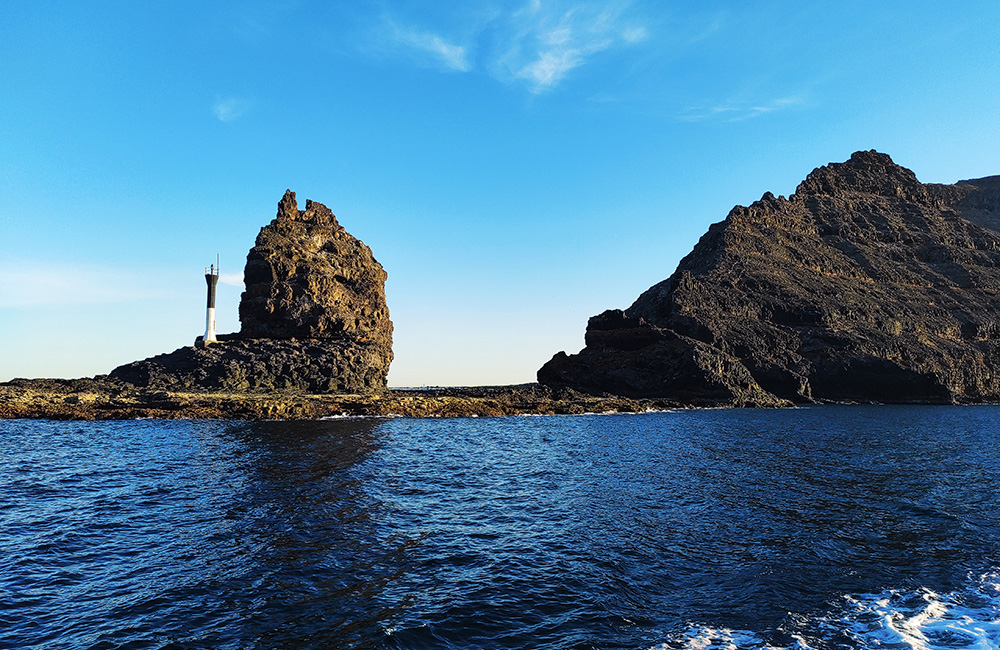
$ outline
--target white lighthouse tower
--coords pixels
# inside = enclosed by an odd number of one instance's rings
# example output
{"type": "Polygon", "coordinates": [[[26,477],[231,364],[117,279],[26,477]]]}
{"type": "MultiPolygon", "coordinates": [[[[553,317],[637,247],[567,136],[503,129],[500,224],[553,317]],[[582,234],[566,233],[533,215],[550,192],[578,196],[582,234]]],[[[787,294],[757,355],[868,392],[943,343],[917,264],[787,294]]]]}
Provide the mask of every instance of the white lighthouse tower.
{"type": "Polygon", "coordinates": [[[215,304],[216,302],[216,288],[219,278],[219,268],[217,263],[205,269],[205,277],[207,284],[207,301],[206,330],[203,340],[204,344],[217,341],[216,332],[215,304]]]}

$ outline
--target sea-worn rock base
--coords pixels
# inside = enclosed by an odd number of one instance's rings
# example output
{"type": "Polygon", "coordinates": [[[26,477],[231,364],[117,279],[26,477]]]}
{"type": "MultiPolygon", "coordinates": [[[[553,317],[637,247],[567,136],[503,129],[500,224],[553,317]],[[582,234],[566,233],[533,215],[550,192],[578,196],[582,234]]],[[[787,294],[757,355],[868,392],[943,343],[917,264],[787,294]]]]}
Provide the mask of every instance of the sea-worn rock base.
{"type": "Polygon", "coordinates": [[[287,339],[241,339],[221,341],[205,346],[191,346],[118,367],[109,376],[142,388],[157,390],[190,391],[216,390],[232,392],[261,392],[291,390],[316,393],[381,391],[385,388],[384,351],[381,346],[347,340],[287,339]]]}
{"type": "Polygon", "coordinates": [[[574,357],[559,352],[538,373],[539,382],[546,385],[559,386],[574,385],[577,389],[594,394],[616,394],[639,398],[653,398],[665,396],[688,403],[711,401],[745,407],[781,407],[790,403],[762,389],[740,360],[715,347],[669,330],[654,327],[642,319],[631,319],[619,310],[611,310],[591,319],[586,335],[587,347],[574,357]]]}

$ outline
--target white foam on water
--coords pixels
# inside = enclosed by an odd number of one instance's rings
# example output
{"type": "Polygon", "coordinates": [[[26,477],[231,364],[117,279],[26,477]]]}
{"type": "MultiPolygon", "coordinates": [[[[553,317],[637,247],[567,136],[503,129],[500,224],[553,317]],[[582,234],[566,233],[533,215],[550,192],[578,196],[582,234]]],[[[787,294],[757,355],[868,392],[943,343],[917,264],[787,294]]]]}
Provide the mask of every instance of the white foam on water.
{"type": "Polygon", "coordinates": [[[397,414],[375,415],[358,415],[344,412],[339,414],[332,414],[316,418],[316,421],[329,421],[352,420],[379,420],[400,418],[404,417],[397,414]]]}
{"type": "Polygon", "coordinates": [[[691,623],[681,632],[669,635],[667,641],[651,647],[650,650],[813,650],[818,647],[889,648],[904,650],[1000,650],[1000,569],[975,577],[971,575],[968,588],[942,595],[928,589],[906,590],[889,590],[883,593],[845,596],[842,607],[818,617],[789,614],[781,626],[781,637],[793,639],[788,645],[776,646],[766,643],[761,633],[691,623]]]}
{"type": "Polygon", "coordinates": [[[753,632],[689,624],[687,629],[667,642],[651,647],[650,650],[738,650],[742,648],[763,648],[762,639],[753,632]]]}
{"type": "Polygon", "coordinates": [[[678,413],[682,411],[709,410],[706,408],[687,408],[683,409],[675,408],[667,408],[663,409],[650,409],[635,412],[629,411],[585,411],[578,413],[561,413],[557,414],[531,413],[517,413],[510,417],[533,418],[571,418],[587,416],[626,416],[633,415],[637,416],[678,413]]]}
{"type": "Polygon", "coordinates": [[[993,571],[970,581],[970,588],[946,594],[939,594],[926,588],[915,591],[891,590],[882,594],[845,598],[850,608],[842,618],[844,633],[863,647],[877,647],[881,646],[908,647],[914,650],[930,650],[960,648],[991,650],[1000,649],[1000,573],[993,571]]]}

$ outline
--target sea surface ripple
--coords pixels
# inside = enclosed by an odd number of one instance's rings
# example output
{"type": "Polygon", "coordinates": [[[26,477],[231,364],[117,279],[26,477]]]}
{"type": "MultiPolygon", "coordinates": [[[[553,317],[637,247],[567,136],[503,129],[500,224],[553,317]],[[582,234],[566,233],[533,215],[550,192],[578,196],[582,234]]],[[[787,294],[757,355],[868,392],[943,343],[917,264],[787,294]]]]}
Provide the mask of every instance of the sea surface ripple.
{"type": "Polygon", "coordinates": [[[346,419],[312,422],[137,421],[92,423],[0,421],[0,648],[91,649],[505,648],[650,650],[736,648],[1000,648],[1000,407],[830,406],[771,411],[705,410],[629,415],[418,420],[346,419]]]}

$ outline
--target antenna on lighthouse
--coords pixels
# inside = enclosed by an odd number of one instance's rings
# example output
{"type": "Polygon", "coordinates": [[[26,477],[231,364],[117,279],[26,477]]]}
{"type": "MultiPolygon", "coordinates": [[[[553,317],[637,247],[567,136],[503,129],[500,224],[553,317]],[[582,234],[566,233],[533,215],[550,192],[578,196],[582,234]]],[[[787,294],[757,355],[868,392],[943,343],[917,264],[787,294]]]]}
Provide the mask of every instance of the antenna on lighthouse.
{"type": "Polygon", "coordinates": [[[215,319],[216,288],[219,278],[219,257],[217,253],[217,263],[205,269],[205,277],[207,285],[207,300],[206,331],[203,338],[204,344],[217,341],[215,319]]]}

